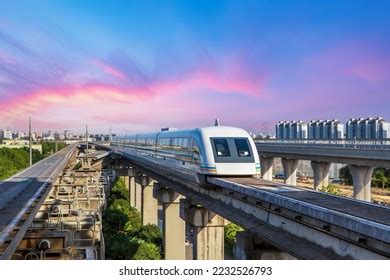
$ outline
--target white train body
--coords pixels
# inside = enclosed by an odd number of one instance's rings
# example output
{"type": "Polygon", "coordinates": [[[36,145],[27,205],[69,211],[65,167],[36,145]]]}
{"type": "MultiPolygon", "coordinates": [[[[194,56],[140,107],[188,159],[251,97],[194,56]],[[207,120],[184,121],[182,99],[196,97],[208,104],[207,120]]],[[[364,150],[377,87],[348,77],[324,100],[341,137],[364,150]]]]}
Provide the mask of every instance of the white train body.
{"type": "Polygon", "coordinates": [[[182,175],[191,180],[195,180],[199,183],[205,183],[205,176],[252,176],[260,173],[260,166],[259,159],[256,147],[250,135],[244,130],[232,127],[216,126],[190,130],[176,131],[167,131],[151,134],[141,134],[125,136],[118,136],[113,138],[111,145],[114,150],[129,158],[153,168],[158,168],[162,171],[170,173],[174,172],[177,175],[182,175]]]}

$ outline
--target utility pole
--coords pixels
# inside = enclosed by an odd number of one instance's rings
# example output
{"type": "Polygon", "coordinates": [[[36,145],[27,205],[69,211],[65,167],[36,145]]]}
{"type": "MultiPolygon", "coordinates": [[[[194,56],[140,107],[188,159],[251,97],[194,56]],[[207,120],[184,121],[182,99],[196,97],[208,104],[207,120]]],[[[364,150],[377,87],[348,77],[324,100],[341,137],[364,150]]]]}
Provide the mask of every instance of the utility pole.
{"type": "Polygon", "coordinates": [[[32,163],[32,138],[31,123],[31,116],[29,116],[29,164],[31,167],[32,163]]]}
{"type": "Polygon", "coordinates": [[[86,125],[86,154],[88,154],[88,125],[86,125]]]}

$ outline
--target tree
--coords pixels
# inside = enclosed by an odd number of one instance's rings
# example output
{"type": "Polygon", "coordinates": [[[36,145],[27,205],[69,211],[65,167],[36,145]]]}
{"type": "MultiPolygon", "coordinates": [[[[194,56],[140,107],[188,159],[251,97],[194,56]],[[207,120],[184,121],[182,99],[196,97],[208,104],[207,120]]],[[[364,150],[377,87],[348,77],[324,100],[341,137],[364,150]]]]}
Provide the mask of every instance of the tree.
{"type": "Polygon", "coordinates": [[[353,184],[352,176],[350,170],[348,166],[345,166],[339,170],[339,176],[342,181],[343,179],[344,184],[351,185],[353,184]]]}
{"type": "Polygon", "coordinates": [[[233,251],[234,245],[235,247],[237,233],[244,230],[244,229],[233,223],[230,223],[224,227],[225,247],[225,251],[231,256],[233,255],[233,251]]]}
{"type": "Polygon", "coordinates": [[[121,178],[119,178],[112,189],[110,193],[110,200],[113,201],[118,199],[122,199],[127,200],[128,198],[128,191],[125,184],[124,180],[121,178]]]}
{"type": "Polygon", "coordinates": [[[390,182],[390,177],[386,176],[386,169],[382,168],[376,168],[373,173],[372,181],[372,185],[373,187],[377,187],[386,188],[387,186],[390,182]]]}
{"type": "Polygon", "coordinates": [[[108,204],[103,216],[103,230],[105,238],[106,256],[109,259],[118,259],[157,260],[161,259],[161,251],[162,241],[161,234],[158,227],[154,225],[150,225],[142,226],[140,212],[135,208],[130,206],[127,197],[127,190],[123,180],[119,179],[112,189],[108,204]]]}
{"type": "Polygon", "coordinates": [[[161,251],[160,247],[153,243],[145,242],[141,242],[139,245],[137,250],[134,255],[132,259],[135,260],[161,260],[161,251]]]}
{"type": "Polygon", "coordinates": [[[137,236],[139,238],[145,241],[146,242],[153,243],[159,246],[163,245],[162,244],[162,238],[160,230],[158,227],[159,226],[149,224],[148,225],[142,226],[140,230],[138,231],[137,236]]]}
{"type": "Polygon", "coordinates": [[[110,209],[106,211],[103,222],[103,227],[107,232],[111,232],[119,234],[120,233],[125,231],[126,226],[128,226],[129,222],[129,217],[124,213],[116,209],[110,209]]]}
{"type": "Polygon", "coordinates": [[[110,203],[106,211],[105,216],[109,228],[116,232],[121,232],[134,233],[139,230],[140,230],[141,226],[141,217],[139,211],[133,207],[130,207],[128,201],[123,199],[119,199],[110,203]]]}
{"type": "Polygon", "coordinates": [[[42,146],[42,155],[45,157],[49,156],[54,153],[56,149],[56,144],[57,146],[58,151],[62,149],[66,146],[66,144],[62,142],[54,142],[43,141],[41,142],[40,142],[42,146]]]}
{"type": "Polygon", "coordinates": [[[28,167],[29,163],[29,154],[25,149],[19,148],[21,149],[0,148],[0,178],[1,180],[5,179],[22,170],[28,167]]]}
{"type": "Polygon", "coordinates": [[[106,246],[105,253],[106,259],[119,260],[124,260],[128,259],[128,260],[132,259],[135,253],[137,252],[139,245],[137,241],[132,239],[126,234],[116,234],[104,233],[106,246]]]}

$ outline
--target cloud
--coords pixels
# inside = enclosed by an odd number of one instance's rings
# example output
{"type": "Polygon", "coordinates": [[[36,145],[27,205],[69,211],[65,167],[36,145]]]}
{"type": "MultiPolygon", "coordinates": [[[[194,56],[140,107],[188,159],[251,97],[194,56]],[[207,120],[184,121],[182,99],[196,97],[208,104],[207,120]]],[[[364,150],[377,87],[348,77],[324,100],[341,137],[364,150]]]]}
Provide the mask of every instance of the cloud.
{"type": "Polygon", "coordinates": [[[94,65],[95,64],[100,68],[106,73],[114,77],[123,81],[125,81],[127,80],[126,75],[119,70],[114,68],[114,67],[102,61],[95,59],[93,61],[94,65]]]}
{"type": "Polygon", "coordinates": [[[25,45],[18,41],[15,37],[8,34],[0,30],[0,41],[6,44],[12,48],[23,54],[31,56],[32,55],[34,55],[33,51],[25,45]]]}
{"type": "MultiPolygon", "coordinates": [[[[245,79],[245,75],[241,73],[239,68],[244,66],[232,65],[221,72],[217,69],[196,69],[181,76],[163,80],[155,79],[127,85],[122,78],[119,85],[107,83],[88,83],[80,85],[68,85],[57,87],[40,88],[27,94],[13,96],[2,102],[2,109],[0,113],[0,121],[13,125],[22,122],[29,115],[37,116],[41,119],[50,119],[54,123],[64,123],[68,121],[69,125],[89,119],[95,123],[102,121],[119,123],[124,126],[135,121],[148,127],[155,126],[164,121],[175,122],[179,120],[193,120],[198,116],[212,115],[212,112],[207,112],[208,106],[202,104],[208,100],[198,98],[201,92],[208,92],[210,96],[230,95],[255,97],[260,96],[263,88],[263,80],[254,81],[245,79]],[[74,116],[71,112],[77,112],[74,116]]],[[[218,108],[224,101],[223,97],[214,104],[218,108]]]]}

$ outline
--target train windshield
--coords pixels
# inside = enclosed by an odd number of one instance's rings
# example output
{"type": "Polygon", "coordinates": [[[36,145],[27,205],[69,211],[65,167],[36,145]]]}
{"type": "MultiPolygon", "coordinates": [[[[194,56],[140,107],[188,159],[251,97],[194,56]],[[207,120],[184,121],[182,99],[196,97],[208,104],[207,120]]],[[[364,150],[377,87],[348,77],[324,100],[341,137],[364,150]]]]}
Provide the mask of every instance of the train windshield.
{"type": "Polygon", "coordinates": [[[216,154],[218,157],[230,157],[230,153],[228,144],[227,139],[213,139],[214,144],[215,148],[216,154]]]}
{"type": "Polygon", "coordinates": [[[246,138],[240,138],[238,139],[234,139],[238,154],[239,157],[250,157],[251,155],[251,154],[248,142],[246,138]]]}

